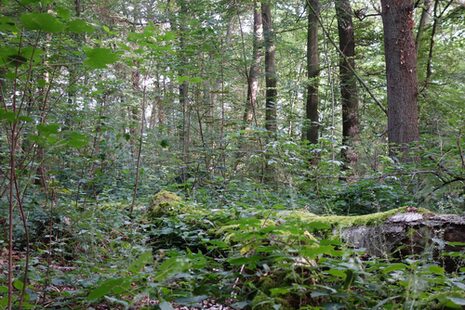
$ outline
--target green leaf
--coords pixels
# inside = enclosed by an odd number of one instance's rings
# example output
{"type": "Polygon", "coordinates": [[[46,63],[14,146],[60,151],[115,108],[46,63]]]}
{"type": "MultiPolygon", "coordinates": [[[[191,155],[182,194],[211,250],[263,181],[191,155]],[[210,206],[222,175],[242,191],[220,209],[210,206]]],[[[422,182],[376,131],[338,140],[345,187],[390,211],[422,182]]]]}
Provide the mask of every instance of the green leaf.
{"type": "Polygon", "coordinates": [[[26,29],[33,30],[38,30],[52,33],[56,33],[60,32],[64,30],[64,25],[58,19],[51,15],[47,13],[26,13],[20,16],[21,22],[26,29]]]}
{"type": "Polygon", "coordinates": [[[24,282],[18,279],[17,279],[13,281],[13,287],[18,290],[22,290],[24,286],[24,282]]]}
{"type": "Polygon", "coordinates": [[[408,266],[402,263],[394,263],[396,264],[392,264],[383,269],[383,272],[386,274],[394,271],[405,270],[407,267],[408,266]]]}
{"type": "Polygon", "coordinates": [[[31,117],[27,116],[20,116],[19,115],[18,120],[26,122],[33,122],[33,119],[31,117]]]}
{"type": "Polygon", "coordinates": [[[445,271],[444,268],[436,265],[431,265],[433,266],[429,266],[428,270],[432,273],[438,275],[444,275],[445,271]]]}
{"type": "Polygon", "coordinates": [[[153,261],[153,257],[151,252],[146,252],[142,254],[129,266],[128,270],[132,273],[136,273],[140,272],[145,265],[150,263],[153,261]]]}
{"type": "Polygon", "coordinates": [[[175,39],[176,39],[176,33],[171,31],[166,32],[164,35],[163,35],[159,37],[161,40],[166,41],[171,41],[175,39]]]}
{"type": "Polygon", "coordinates": [[[68,9],[64,7],[58,7],[56,8],[57,16],[59,17],[66,20],[67,18],[68,20],[71,16],[71,11],[68,9]]]}
{"type": "Polygon", "coordinates": [[[26,59],[24,59],[24,56],[18,55],[18,53],[17,49],[9,47],[0,47],[0,64],[8,65],[13,64],[13,65],[17,64],[21,64],[26,62],[26,59]],[[22,57],[23,58],[18,58],[18,57],[22,57]]]}
{"type": "Polygon", "coordinates": [[[46,136],[53,134],[58,134],[60,127],[60,125],[55,123],[50,123],[52,124],[41,124],[37,125],[37,127],[39,134],[46,136]]]}
{"type": "Polygon", "coordinates": [[[170,303],[166,301],[164,301],[159,304],[159,306],[160,310],[174,310],[174,309],[170,303]]]}
{"type": "Polygon", "coordinates": [[[313,259],[320,255],[332,255],[337,254],[333,246],[330,246],[326,245],[324,246],[318,246],[302,248],[299,252],[302,255],[313,259]]]}
{"type": "Polygon", "coordinates": [[[78,132],[68,132],[66,138],[66,145],[76,148],[81,148],[87,145],[89,141],[88,137],[85,135],[78,132]]]}
{"type": "Polygon", "coordinates": [[[66,28],[68,29],[66,30],[72,32],[77,33],[91,33],[95,31],[95,28],[91,25],[85,21],[80,19],[76,19],[68,23],[66,28]]]}
{"type": "Polygon", "coordinates": [[[290,294],[288,293],[292,292],[292,287],[282,287],[280,288],[274,288],[270,289],[271,296],[274,297],[282,295],[290,294]]]}
{"type": "Polygon", "coordinates": [[[87,67],[94,69],[102,68],[106,68],[107,65],[115,63],[119,58],[118,54],[112,52],[111,49],[105,48],[96,48],[92,49],[89,49],[85,52],[87,57],[84,63],[87,67]]]}
{"type": "Polygon", "coordinates": [[[0,31],[11,32],[16,31],[17,29],[15,22],[12,18],[5,16],[1,16],[0,19],[0,31]]]}
{"type": "Polygon", "coordinates": [[[103,281],[99,286],[90,292],[87,298],[90,301],[99,299],[108,294],[113,293],[119,294],[125,291],[129,288],[131,283],[130,278],[114,278],[116,279],[111,279],[103,281]]]}
{"type": "Polygon", "coordinates": [[[461,306],[465,306],[465,298],[455,297],[446,297],[456,305],[461,306]]]}
{"type": "Polygon", "coordinates": [[[14,122],[16,118],[16,114],[12,111],[6,111],[2,109],[0,109],[0,121],[5,120],[9,122],[9,123],[13,123],[14,122]]]}
{"type": "Polygon", "coordinates": [[[347,275],[346,274],[344,271],[336,269],[331,269],[327,271],[328,274],[344,279],[345,279],[347,275]]]}
{"type": "Polygon", "coordinates": [[[255,267],[260,260],[260,257],[255,255],[254,256],[246,257],[228,258],[227,261],[232,265],[240,266],[241,265],[246,265],[252,267],[250,268],[255,268],[255,267]]]}
{"type": "Polygon", "coordinates": [[[189,269],[189,260],[184,257],[173,257],[164,261],[159,267],[156,275],[154,279],[157,281],[164,281],[174,274],[183,272],[184,271],[188,269],[189,269]]]}

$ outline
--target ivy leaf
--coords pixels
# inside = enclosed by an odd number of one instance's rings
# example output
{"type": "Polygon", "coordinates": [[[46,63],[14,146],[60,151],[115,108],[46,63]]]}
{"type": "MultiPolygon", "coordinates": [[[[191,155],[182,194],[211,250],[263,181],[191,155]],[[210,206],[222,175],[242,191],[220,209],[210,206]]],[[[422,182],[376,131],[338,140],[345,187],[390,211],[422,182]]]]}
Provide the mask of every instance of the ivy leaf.
{"type": "Polygon", "coordinates": [[[77,19],[68,23],[66,28],[67,28],[68,31],[75,33],[91,33],[95,31],[94,27],[88,23],[81,19],[77,19]]]}
{"type": "Polygon", "coordinates": [[[87,57],[85,61],[84,60],[84,64],[90,68],[94,69],[105,68],[107,67],[107,65],[115,63],[118,59],[118,55],[107,48],[96,48],[92,49],[89,49],[85,52],[87,57]]]}
{"type": "Polygon", "coordinates": [[[56,33],[60,32],[64,30],[64,25],[58,19],[51,15],[47,13],[26,13],[20,16],[21,22],[26,29],[33,30],[38,30],[52,33],[56,33]]]}

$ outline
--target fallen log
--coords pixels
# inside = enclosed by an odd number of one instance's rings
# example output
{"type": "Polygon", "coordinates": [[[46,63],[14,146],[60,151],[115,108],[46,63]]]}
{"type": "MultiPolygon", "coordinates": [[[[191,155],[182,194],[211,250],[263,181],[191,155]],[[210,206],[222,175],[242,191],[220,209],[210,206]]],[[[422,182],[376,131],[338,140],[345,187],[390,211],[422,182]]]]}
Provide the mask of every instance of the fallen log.
{"type": "Polygon", "coordinates": [[[363,249],[368,257],[377,257],[393,259],[401,259],[411,256],[419,258],[427,256],[443,265],[447,271],[452,272],[465,266],[465,215],[441,214],[435,214],[428,210],[411,207],[403,207],[390,211],[358,216],[322,216],[303,211],[283,211],[284,218],[300,218],[303,223],[312,223],[319,222],[328,224],[332,227],[334,235],[339,235],[348,246],[358,249],[363,249]]]}
{"type": "Polygon", "coordinates": [[[446,270],[452,272],[465,265],[465,216],[445,214],[436,214],[428,212],[418,212],[413,208],[403,213],[398,213],[387,218],[381,223],[372,226],[366,225],[350,227],[341,229],[340,234],[342,239],[353,247],[365,249],[367,255],[379,257],[392,258],[403,258],[413,255],[417,256],[428,255],[434,259],[442,263],[446,270]]]}
{"type": "MultiPolygon", "coordinates": [[[[317,215],[304,210],[290,210],[278,211],[274,216],[264,215],[270,211],[263,210],[264,214],[254,214],[263,220],[262,226],[277,225],[288,220],[297,219],[304,229],[306,224],[323,223],[326,231],[330,229],[335,235],[339,235],[348,246],[359,249],[363,249],[368,257],[379,257],[389,259],[403,259],[409,256],[413,258],[427,257],[429,261],[433,261],[441,263],[447,271],[453,272],[460,268],[465,266],[465,215],[435,214],[428,210],[411,207],[403,207],[390,211],[358,216],[327,216],[317,215]]],[[[221,227],[238,215],[229,210],[208,210],[200,208],[195,208],[184,203],[177,195],[163,191],[155,195],[148,213],[152,222],[158,222],[157,218],[162,218],[168,216],[179,216],[189,223],[188,216],[198,214],[193,218],[202,217],[209,219],[208,223],[212,223],[211,227],[221,227]],[[224,217],[219,215],[225,213],[224,217]]],[[[200,225],[195,219],[192,224],[200,225]]],[[[205,231],[210,227],[204,227],[205,231]]]]}

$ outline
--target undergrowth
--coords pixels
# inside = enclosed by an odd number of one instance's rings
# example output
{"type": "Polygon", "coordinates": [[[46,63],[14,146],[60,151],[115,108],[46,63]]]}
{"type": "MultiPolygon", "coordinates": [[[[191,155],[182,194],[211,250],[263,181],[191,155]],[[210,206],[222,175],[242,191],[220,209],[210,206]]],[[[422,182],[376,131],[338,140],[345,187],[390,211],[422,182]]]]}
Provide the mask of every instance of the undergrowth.
{"type": "MultiPolygon", "coordinates": [[[[33,243],[25,308],[83,309],[172,309],[178,305],[201,308],[202,301],[209,299],[236,309],[438,309],[459,309],[465,305],[465,267],[448,274],[437,260],[427,255],[420,255],[391,260],[369,257],[361,250],[348,247],[333,232],[334,225],[350,225],[347,217],[322,218],[303,208],[291,212],[281,204],[249,206],[239,200],[223,208],[178,198],[172,206],[166,200],[152,199],[137,208],[131,217],[127,204],[110,204],[62,205],[53,211],[61,216],[54,218],[53,234],[33,243]],[[150,204],[158,204],[158,212],[154,213],[150,204]]],[[[372,223],[398,211],[391,211],[376,218],[370,215],[358,217],[372,223]]],[[[24,264],[24,252],[17,248],[16,264],[24,264]]],[[[23,285],[20,274],[16,274],[15,288],[20,290],[23,285]]],[[[261,193],[257,191],[257,195],[272,197],[273,193],[261,193]]],[[[4,294],[6,287],[0,285],[0,294],[4,294]]],[[[1,272],[1,283],[6,280],[1,272]]],[[[6,305],[3,297],[0,306],[6,305]]],[[[463,252],[454,254],[464,256],[463,252]]]]}

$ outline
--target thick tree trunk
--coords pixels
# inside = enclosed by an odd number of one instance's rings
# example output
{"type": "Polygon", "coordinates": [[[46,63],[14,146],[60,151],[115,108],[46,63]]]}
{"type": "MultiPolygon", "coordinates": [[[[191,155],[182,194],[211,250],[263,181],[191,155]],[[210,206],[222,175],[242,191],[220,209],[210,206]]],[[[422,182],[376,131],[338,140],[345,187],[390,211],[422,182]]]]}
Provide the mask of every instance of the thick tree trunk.
{"type": "Polygon", "coordinates": [[[275,136],[277,129],[277,122],[276,118],[277,114],[277,82],[275,58],[275,50],[276,48],[274,40],[274,34],[272,24],[271,8],[269,2],[262,2],[261,5],[263,26],[265,47],[265,66],[266,88],[266,105],[265,126],[270,135],[275,136]]]}
{"type": "Polygon", "coordinates": [[[320,7],[319,0],[307,0],[308,12],[307,49],[307,77],[308,79],[306,105],[306,122],[304,133],[304,138],[308,140],[310,143],[314,144],[318,143],[319,127],[319,113],[318,109],[319,101],[318,91],[319,85],[319,74],[320,70],[318,48],[318,23],[320,7]]]}
{"type": "Polygon", "coordinates": [[[246,127],[251,125],[255,116],[256,104],[259,87],[259,81],[260,69],[262,58],[263,33],[262,17],[260,12],[257,7],[257,3],[258,2],[254,1],[254,15],[253,44],[253,48],[252,63],[249,70],[248,79],[248,85],[247,100],[244,114],[243,119],[244,125],[242,126],[246,127]]]}
{"type": "Polygon", "coordinates": [[[339,43],[339,47],[342,53],[339,64],[340,74],[340,83],[342,110],[343,132],[343,145],[347,147],[343,150],[342,154],[346,163],[353,165],[357,162],[357,155],[352,146],[359,140],[358,96],[357,81],[354,71],[355,67],[355,45],[351,6],[349,0],[336,0],[335,5],[338,24],[339,43]]]}
{"type": "Polygon", "coordinates": [[[409,150],[409,144],[419,140],[418,115],[417,97],[418,91],[416,70],[417,58],[415,43],[413,32],[414,22],[413,18],[414,0],[393,1],[387,0],[381,0],[382,8],[382,16],[384,32],[384,38],[387,84],[388,114],[388,136],[391,155],[400,155],[401,160],[408,161],[413,158],[407,154],[409,150]]]}

